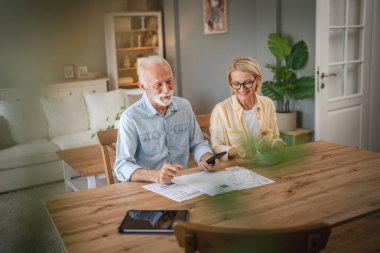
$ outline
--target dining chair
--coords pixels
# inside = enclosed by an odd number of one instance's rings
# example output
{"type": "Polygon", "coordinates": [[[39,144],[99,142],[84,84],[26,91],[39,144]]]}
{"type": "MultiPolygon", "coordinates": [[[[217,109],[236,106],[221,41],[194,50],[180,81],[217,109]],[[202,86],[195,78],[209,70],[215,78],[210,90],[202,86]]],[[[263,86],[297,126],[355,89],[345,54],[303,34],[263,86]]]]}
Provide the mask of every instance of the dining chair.
{"type": "Polygon", "coordinates": [[[105,170],[106,179],[108,184],[114,184],[113,170],[113,166],[114,160],[113,161],[114,156],[110,156],[110,151],[114,153],[116,153],[116,148],[115,144],[117,140],[117,129],[111,129],[113,130],[99,131],[97,132],[97,136],[101,146],[103,162],[105,170]]]}
{"type": "MultiPolygon", "coordinates": [[[[196,119],[201,129],[204,139],[210,141],[210,133],[209,129],[210,125],[210,114],[206,114],[202,115],[196,115],[196,119]]],[[[196,167],[198,166],[191,155],[189,157],[189,161],[188,166],[189,168],[196,167]]]]}
{"type": "Polygon", "coordinates": [[[202,131],[203,135],[205,139],[210,140],[210,133],[209,129],[210,125],[210,114],[204,114],[202,115],[196,115],[196,119],[202,131]]]}
{"type": "Polygon", "coordinates": [[[219,253],[236,252],[243,253],[247,252],[252,253],[317,253],[325,248],[331,229],[329,225],[325,223],[310,224],[296,227],[264,229],[254,229],[232,228],[211,226],[181,221],[176,221],[173,226],[177,240],[180,246],[184,248],[186,253],[200,252],[201,253],[219,253]]]}

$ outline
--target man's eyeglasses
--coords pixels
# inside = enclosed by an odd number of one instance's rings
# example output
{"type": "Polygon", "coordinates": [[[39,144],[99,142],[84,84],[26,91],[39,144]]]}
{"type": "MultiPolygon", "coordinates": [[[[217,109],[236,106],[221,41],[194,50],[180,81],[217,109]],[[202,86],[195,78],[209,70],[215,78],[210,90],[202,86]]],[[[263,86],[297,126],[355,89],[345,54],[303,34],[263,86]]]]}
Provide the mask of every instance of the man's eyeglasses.
{"type": "Polygon", "coordinates": [[[247,80],[241,83],[237,82],[232,83],[230,84],[233,89],[238,90],[243,86],[248,89],[252,87],[254,83],[256,78],[253,80],[247,80]]]}

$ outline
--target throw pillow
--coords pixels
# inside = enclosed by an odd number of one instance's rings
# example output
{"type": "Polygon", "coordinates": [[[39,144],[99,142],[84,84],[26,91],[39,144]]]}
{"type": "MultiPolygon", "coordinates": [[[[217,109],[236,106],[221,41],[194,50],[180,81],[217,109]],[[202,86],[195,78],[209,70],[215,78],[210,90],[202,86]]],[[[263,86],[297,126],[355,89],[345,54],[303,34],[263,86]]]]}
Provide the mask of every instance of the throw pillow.
{"type": "Polygon", "coordinates": [[[0,116],[0,150],[3,149],[13,146],[15,143],[11,135],[11,133],[6,120],[3,116],[0,116]]]}
{"type": "Polygon", "coordinates": [[[82,131],[89,129],[89,121],[85,103],[83,99],[82,95],[71,95],[73,96],[59,97],[45,97],[41,98],[41,102],[48,124],[48,134],[49,138],[52,138],[70,133],[82,131]]]}
{"type": "Polygon", "coordinates": [[[98,131],[101,129],[113,128],[117,128],[117,119],[120,114],[126,107],[124,95],[121,90],[115,90],[108,92],[91,94],[86,92],[84,95],[87,107],[89,113],[90,127],[94,132],[98,131]]]}
{"type": "Polygon", "coordinates": [[[42,110],[41,105],[37,99],[25,100],[9,103],[5,101],[0,101],[0,115],[3,115],[7,121],[11,134],[13,138],[16,143],[23,143],[32,140],[41,138],[46,139],[47,137],[47,123],[44,114],[42,110]]]}
{"type": "Polygon", "coordinates": [[[141,99],[143,92],[141,89],[135,88],[137,89],[127,89],[123,90],[125,95],[126,103],[126,107],[128,107],[136,102],[140,99],[141,99]]]}

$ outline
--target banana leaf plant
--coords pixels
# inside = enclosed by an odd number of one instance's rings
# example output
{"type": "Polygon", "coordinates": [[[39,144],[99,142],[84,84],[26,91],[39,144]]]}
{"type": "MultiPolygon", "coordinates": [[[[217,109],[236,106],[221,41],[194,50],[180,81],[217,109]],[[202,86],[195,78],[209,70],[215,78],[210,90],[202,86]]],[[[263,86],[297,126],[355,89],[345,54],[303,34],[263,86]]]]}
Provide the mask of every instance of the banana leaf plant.
{"type": "Polygon", "coordinates": [[[270,51],[275,58],[281,62],[280,66],[276,67],[268,63],[264,66],[273,73],[273,80],[263,82],[262,87],[262,93],[266,96],[270,97],[273,100],[277,101],[277,112],[291,112],[292,110],[293,100],[300,100],[314,96],[314,89],[315,81],[314,76],[306,76],[298,77],[297,71],[305,67],[308,60],[308,48],[305,42],[302,40],[290,47],[288,39],[277,34],[271,33],[268,37],[268,46],[270,51]]]}

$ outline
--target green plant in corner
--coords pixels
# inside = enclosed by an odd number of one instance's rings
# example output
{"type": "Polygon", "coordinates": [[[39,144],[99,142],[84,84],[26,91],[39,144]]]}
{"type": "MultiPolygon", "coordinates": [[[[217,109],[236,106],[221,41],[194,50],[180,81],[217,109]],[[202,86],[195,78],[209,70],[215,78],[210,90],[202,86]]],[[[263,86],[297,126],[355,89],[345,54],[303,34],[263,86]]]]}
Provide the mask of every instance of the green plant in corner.
{"type": "Polygon", "coordinates": [[[309,76],[297,77],[297,71],[301,69],[306,65],[308,58],[308,48],[305,42],[302,40],[298,42],[291,47],[289,44],[288,39],[277,34],[271,33],[268,37],[268,46],[270,51],[275,58],[281,62],[280,67],[275,67],[268,63],[264,66],[274,74],[272,81],[265,81],[262,85],[262,93],[266,96],[270,97],[273,100],[278,101],[277,106],[277,112],[291,112],[292,110],[291,105],[293,100],[300,100],[314,96],[314,89],[315,81],[313,76],[309,76]]]}

